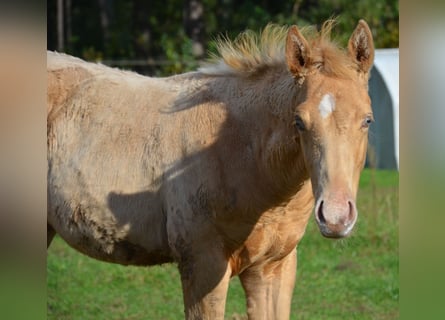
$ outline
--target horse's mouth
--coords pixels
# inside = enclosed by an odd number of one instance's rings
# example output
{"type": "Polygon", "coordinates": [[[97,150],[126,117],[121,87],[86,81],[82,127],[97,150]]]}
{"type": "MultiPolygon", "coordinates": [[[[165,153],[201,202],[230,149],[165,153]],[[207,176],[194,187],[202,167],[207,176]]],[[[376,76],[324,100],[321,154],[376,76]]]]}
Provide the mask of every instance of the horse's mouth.
{"type": "Polygon", "coordinates": [[[341,230],[338,230],[338,228],[331,228],[323,223],[322,225],[318,224],[318,225],[320,232],[324,237],[334,239],[338,239],[348,237],[352,232],[354,225],[354,224],[347,226],[341,230]]]}

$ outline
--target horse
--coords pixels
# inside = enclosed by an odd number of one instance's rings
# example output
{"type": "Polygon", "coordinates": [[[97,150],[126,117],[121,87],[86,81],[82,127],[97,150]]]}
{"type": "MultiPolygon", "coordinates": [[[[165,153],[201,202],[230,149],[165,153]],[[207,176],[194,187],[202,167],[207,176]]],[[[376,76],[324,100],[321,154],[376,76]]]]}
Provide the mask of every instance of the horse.
{"type": "Polygon", "coordinates": [[[82,60],[62,53],[47,52],[48,97],[47,134],[48,180],[47,246],[57,233],[73,248],[95,259],[118,264],[145,266],[176,262],[181,276],[185,318],[190,319],[224,319],[226,297],[230,279],[238,275],[246,296],[248,319],[288,319],[296,277],[298,244],[302,238],[312,211],[322,237],[341,238],[350,235],[357,218],[356,198],[360,173],[364,166],[368,140],[368,130],[373,118],[367,83],[375,52],[372,35],[366,21],[360,20],[350,36],[347,48],[340,47],[331,38],[334,20],[327,20],[321,28],[268,25],[259,33],[245,31],[232,41],[222,37],[217,42],[218,53],[195,71],[161,78],[149,77],[82,60]]]}

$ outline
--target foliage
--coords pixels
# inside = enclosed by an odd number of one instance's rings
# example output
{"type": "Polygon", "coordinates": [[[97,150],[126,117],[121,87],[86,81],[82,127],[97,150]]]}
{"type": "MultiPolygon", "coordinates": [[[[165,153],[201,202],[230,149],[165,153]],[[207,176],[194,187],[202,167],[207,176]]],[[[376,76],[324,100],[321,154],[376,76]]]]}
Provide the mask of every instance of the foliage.
{"type": "MultiPolygon", "coordinates": [[[[152,60],[157,61],[154,67],[149,64],[144,70],[134,66],[135,71],[152,74],[163,75],[183,72],[196,68],[197,62],[192,52],[190,39],[184,31],[184,3],[189,1],[172,0],[164,1],[108,0],[89,1],[85,0],[70,1],[64,0],[71,6],[65,5],[64,18],[64,32],[65,42],[64,51],[88,60],[152,60]]],[[[203,5],[204,37],[204,47],[211,50],[211,40],[220,34],[226,34],[231,38],[246,29],[260,30],[268,23],[307,25],[312,24],[316,25],[333,16],[338,17],[338,24],[334,32],[339,35],[339,41],[344,44],[359,20],[363,18],[368,22],[372,30],[377,48],[398,47],[398,27],[399,9],[397,0],[362,0],[358,1],[340,0],[264,0],[260,1],[246,0],[194,0],[203,5]]],[[[47,47],[51,50],[57,49],[57,0],[47,1],[48,25],[47,47]]]]}
{"type": "Polygon", "coordinates": [[[398,1],[372,0],[348,1],[350,0],[319,0],[317,1],[300,1],[307,5],[300,10],[301,17],[308,23],[318,23],[332,17],[337,17],[338,23],[336,30],[340,35],[340,39],[345,43],[356,24],[359,19],[364,19],[369,25],[373,34],[376,48],[399,47],[398,36],[399,38],[398,24],[399,14],[398,1]]]}
{"type": "MultiPolygon", "coordinates": [[[[297,281],[292,301],[292,312],[291,319],[399,319],[398,302],[399,298],[398,267],[398,171],[378,171],[365,169],[361,178],[357,204],[359,213],[359,218],[353,235],[346,239],[336,240],[326,239],[321,236],[313,219],[310,220],[306,233],[298,248],[298,264],[297,281]]],[[[65,244],[60,238],[56,237],[48,251],[47,266],[48,319],[134,319],[183,319],[183,307],[179,273],[174,265],[155,266],[148,268],[120,266],[97,261],[79,254],[65,244]]],[[[226,319],[243,319],[246,311],[244,293],[237,277],[231,280],[226,309],[226,319]]]]}

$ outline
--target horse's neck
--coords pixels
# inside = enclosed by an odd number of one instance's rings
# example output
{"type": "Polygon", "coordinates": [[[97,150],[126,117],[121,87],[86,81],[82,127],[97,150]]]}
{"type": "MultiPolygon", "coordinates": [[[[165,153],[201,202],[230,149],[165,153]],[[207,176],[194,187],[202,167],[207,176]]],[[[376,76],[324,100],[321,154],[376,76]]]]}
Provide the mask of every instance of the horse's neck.
{"type": "Polygon", "coordinates": [[[295,85],[294,80],[285,70],[281,72],[273,72],[265,73],[255,79],[245,79],[233,77],[225,80],[224,93],[230,113],[235,115],[244,130],[251,131],[246,133],[250,138],[251,146],[256,157],[257,165],[264,174],[263,179],[280,194],[293,194],[308,177],[298,139],[296,139],[296,131],[294,123],[295,108],[305,95],[295,85]]]}

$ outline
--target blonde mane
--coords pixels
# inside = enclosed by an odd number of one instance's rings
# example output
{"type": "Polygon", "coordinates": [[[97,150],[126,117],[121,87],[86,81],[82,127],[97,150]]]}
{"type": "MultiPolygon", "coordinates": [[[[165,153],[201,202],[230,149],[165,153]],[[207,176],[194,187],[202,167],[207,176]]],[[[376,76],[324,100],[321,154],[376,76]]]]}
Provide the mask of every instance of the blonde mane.
{"type": "MultiPolygon", "coordinates": [[[[280,67],[287,68],[285,58],[285,53],[286,39],[289,27],[273,24],[269,24],[258,34],[250,30],[245,31],[232,41],[226,37],[220,37],[216,42],[217,54],[212,55],[208,64],[199,69],[202,73],[217,75],[232,74],[236,74],[240,76],[251,76],[266,68],[280,67]]],[[[324,22],[319,32],[313,25],[299,29],[307,40],[311,50],[309,60],[313,62],[313,67],[327,75],[342,78],[351,78],[358,66],[350,58],[345,50],[341,49],[335,42],[331,40],[331,31],[336,22],[333,18],[324,22]]]]}

